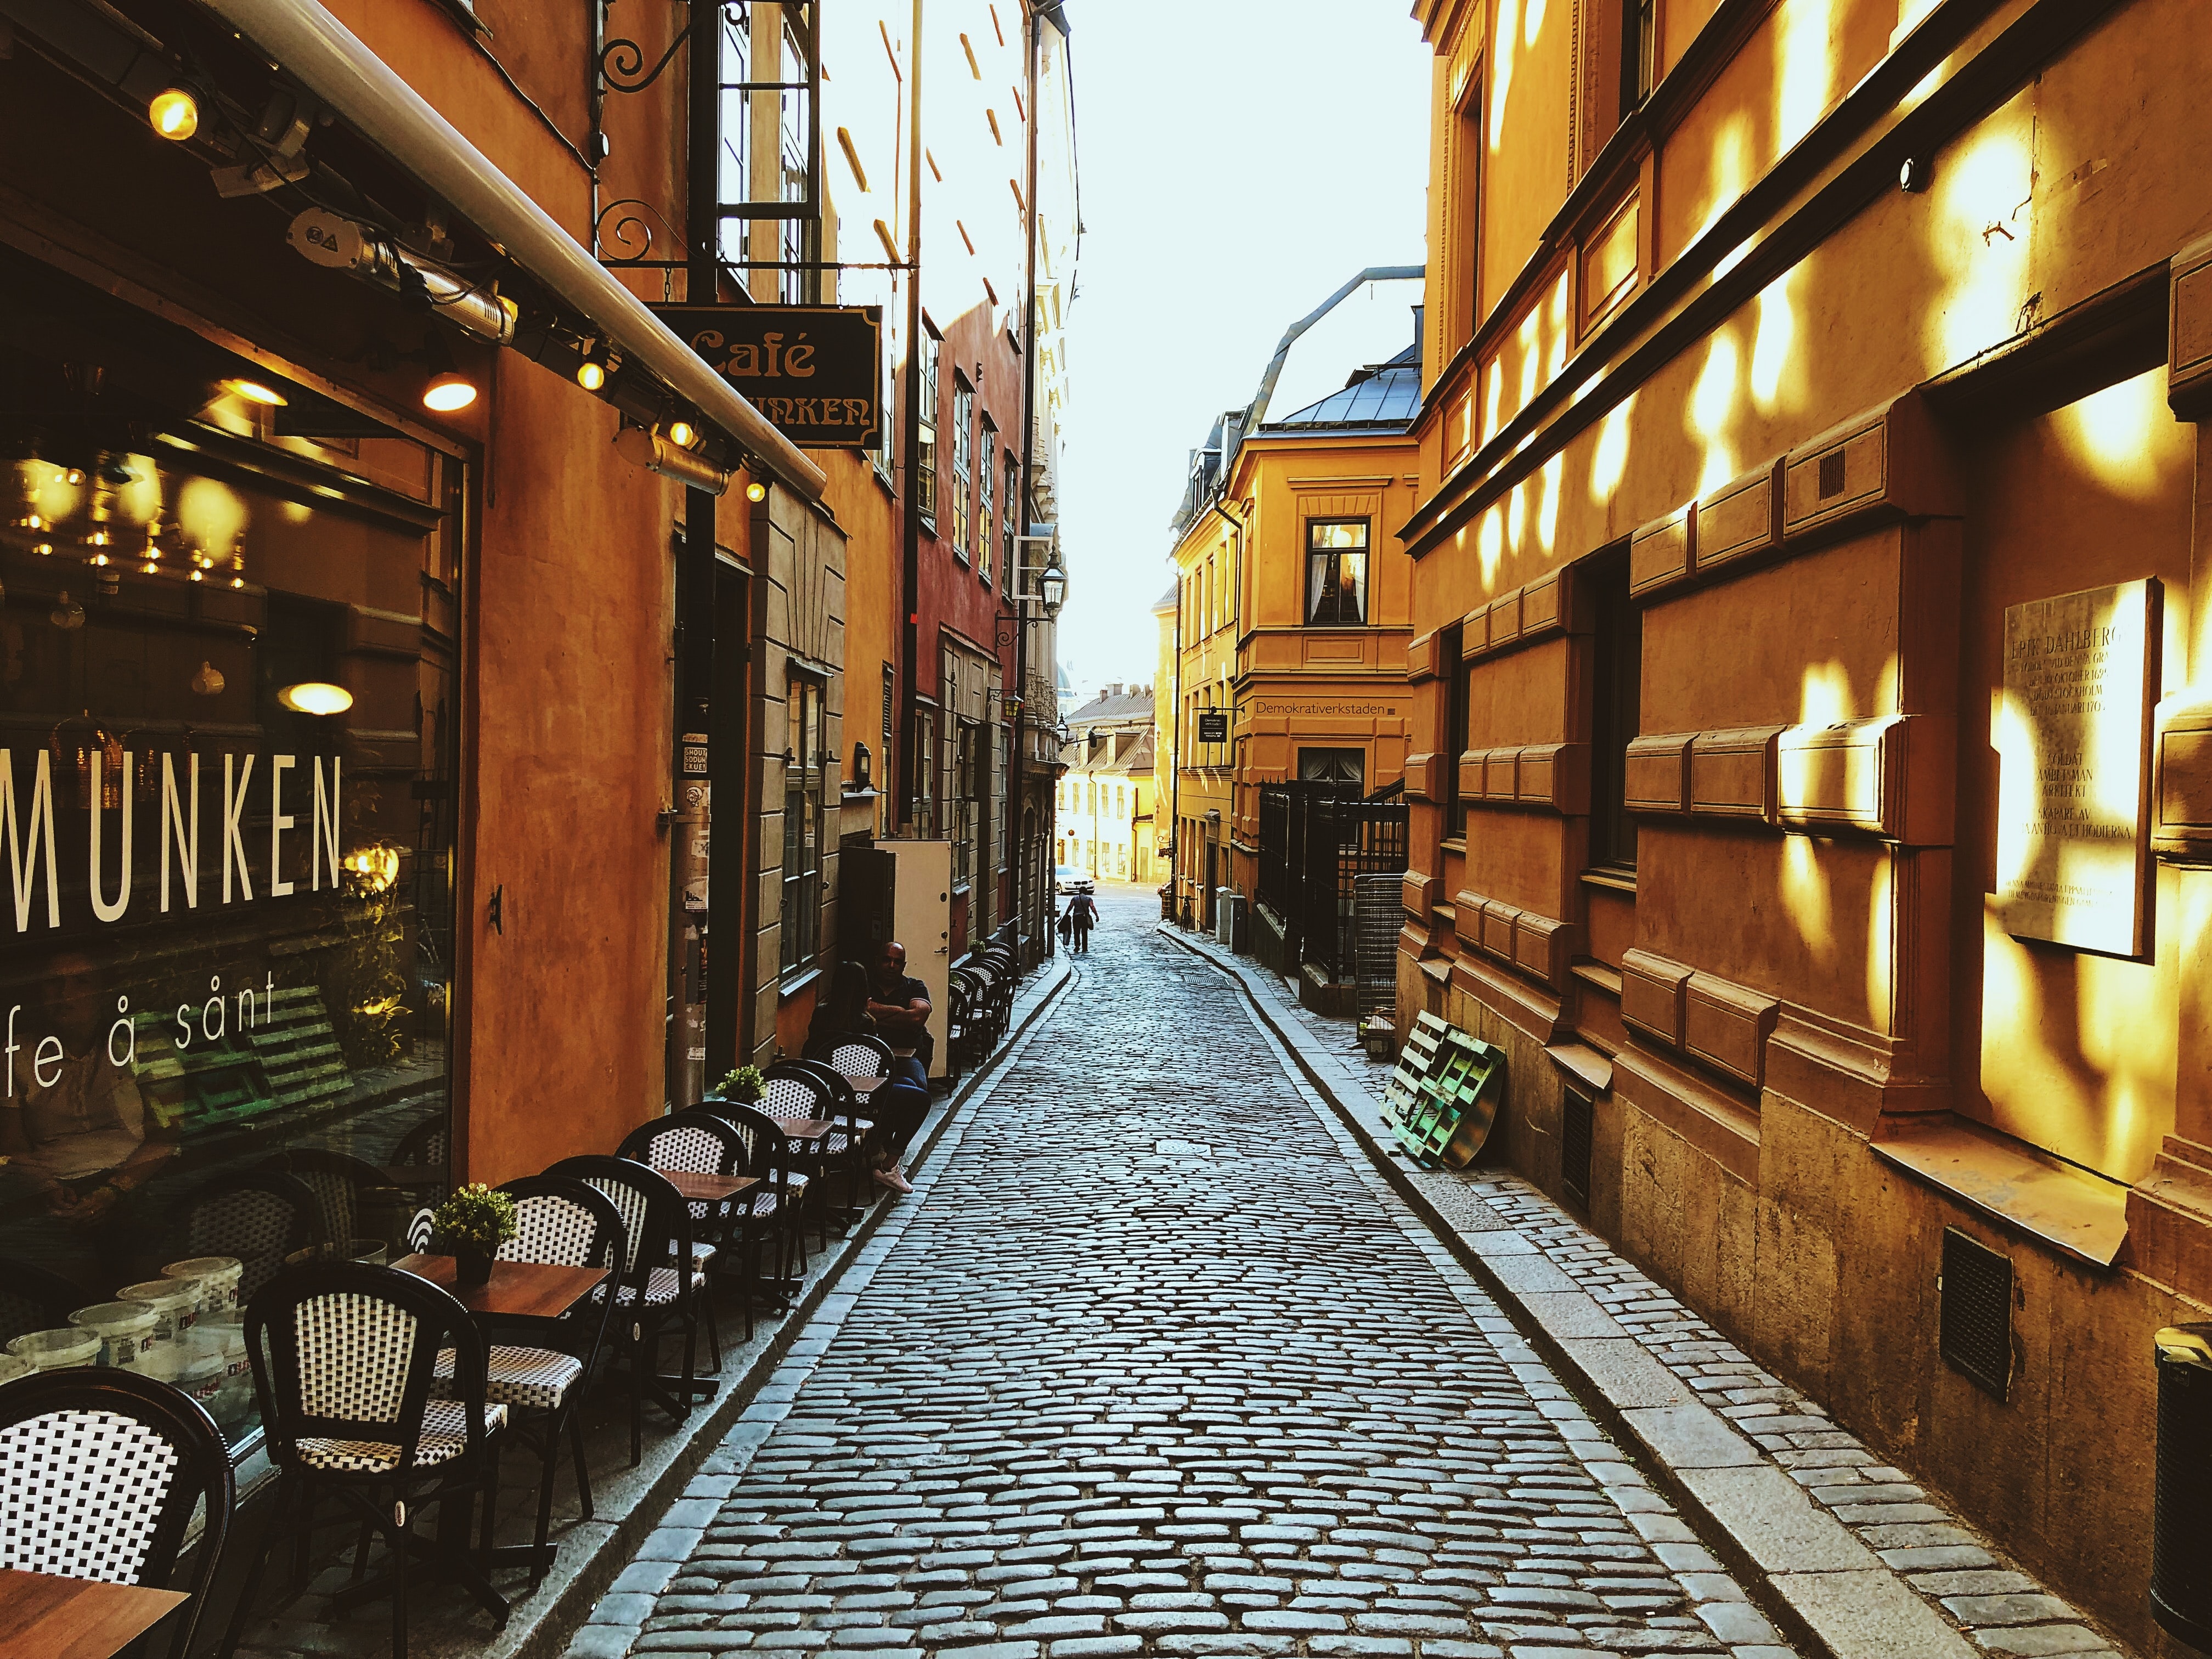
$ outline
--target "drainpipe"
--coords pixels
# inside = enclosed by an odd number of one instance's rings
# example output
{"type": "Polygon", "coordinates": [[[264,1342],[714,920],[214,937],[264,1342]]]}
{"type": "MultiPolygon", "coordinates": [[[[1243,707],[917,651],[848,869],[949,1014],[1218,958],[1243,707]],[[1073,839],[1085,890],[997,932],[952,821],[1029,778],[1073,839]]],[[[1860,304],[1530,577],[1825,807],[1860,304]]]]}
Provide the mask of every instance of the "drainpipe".
{"type": "MultiPolygon", "coordinates": [[[[1027,112],[1024,172],[1024,221],[1025,250],[1022,351],[1020,499],[1017,505],[1020,515],[1014,569],[1016,720],[1016,776],[1023,780],[1022,793],[1025,794],[1029,621],[1024,566],[1031,527],[1036,441],[1036,253],[1038,227],[1038,57],[1044,13],[1042,6],[1030,9],[1025,24],[1025,100],[1027,112]]],[[[1025,849],[1018,849],[1015,878],[1017,936],[1030,919],[1026,880],[1028,860],[1025,849]]],[[[1044,823],[1046,846],[1054,844],[1057,791],[1044,823]]],[[[1009,830],[1021,821],[1012,811],[1017,785],[1008,780],[1009,830]]],[[[1041,926],[1036,937],[1046,936],[1041,926]]]]}
{"type": "Polygon", "coordinates": [[[921,171],[925,162],[921,125],[923,0],[913,0],[909,56],[909,137],[907,261],[908,286],[906,328],[908,355],[902,381],[906,415],[902,438],[902,462],[904,481],[902,536],[900,730],[897,736],[899,765],[895,823],[902,832],[910,825],[917,781],[915,734],[917,692],[919,562],[921,507],[919,494],[920,438],[918,426],[921,386],[921,171]]]}

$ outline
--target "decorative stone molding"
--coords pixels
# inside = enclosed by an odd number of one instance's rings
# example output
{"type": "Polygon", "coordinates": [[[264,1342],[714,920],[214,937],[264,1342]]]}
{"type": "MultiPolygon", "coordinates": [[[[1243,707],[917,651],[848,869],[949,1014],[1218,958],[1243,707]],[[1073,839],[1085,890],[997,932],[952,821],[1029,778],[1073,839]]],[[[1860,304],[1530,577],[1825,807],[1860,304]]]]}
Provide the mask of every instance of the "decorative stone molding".
{"type": "Polygon", "coordinates": [[[2212,236],[2185,246],[2170,262],[2168,315],[2168,400],[2174,415],[2182,420],[2200,422],[2212,418],[2212,236]]]}
{"type": "Polygon", "coordinates": [[[1775,1030],[1782,1009],[1779,1000],[1644,951],[1635,949],[1623,955],[1621,1012],[1623,1021],[1640,1036],[1699,1060],[1754,1091],[1764,1084],[1765,1042],[1775,1030]]]}
{"type": "Polygon", "coordinates": [[[1574,947],[1581,936],[1580,926],[1463,890],[1455,895],[1458,936],[1495,962],[1516,969],[1555,991],[1565,988],[1574,947]]]}
{"type": "MultiPolygon", "coordinates": [[[[1956,721],[1951,716],[1892,714],[1813,726],[1761,726],[1640,736],[1627,745],[1623,792],[1628,809],[1644,815],[1684,815],[1751,820],[1788,830],[1863,833],[1912,846],[1948,846],[1954,838],[1956,721]]],[[[2212,816],[2212,703],[2207,703],[2205,726],[2204,811],[2212,816]]],[[[2206,825],[2207,846],[2212,848],[2212,824],[2206,825]]]]}
{"type": "Polygon", "coordinates": [[[1733,561],[1747,560],[1773,550],[1781,542],[1781,522],[1778,509],[1782,464],[1778,459],[1725,486],[1695,505],[1694,544],[1697,571],[1702,573],[1733,561]]]}
{"type": "Polygon", "coordinates": [[[1630,548],[1630,593],[1641,599],[1660,589],[1686,580],[1692,571],[1695,523],[1692,506],[1686,506],[1632,532],[1630,548]]]}
{"type": "Polygon", "coordinates": [[[1407,872],[1403,878],[1401,904],[1407,915],[1418,923],[1425,926],[1431,921],[1442,883],[1439,876],[1407,872]]]}
{"type": "Polygon", "coordinates": [[[1435,631],[1419,635],[1409,641],[1407,650],[1407,676],[1408,682],[1419,683],[1435,678],[1440,671],[1438,639],[1435,631]]]}
{"type": "Polygon", "coordinates": [[[1438,753],[1408,755],[1404,763],[1403,792],[1408,798],[1431,801],[1443,799],[1447,757],[1438,753]]]}
{"type": "Polygon", "coordinates": [[[1563,743],[1516,746],[1466,751],[1459,759],[1462,802],[1470,806],[1512,807],[1551,811],[1565,816],[1582,816],[1589,811],[1590,759],[1589,744],[1563,743]]]}
{"type": "Polygon", "coordinates": [[[1462,654],[1465,659],[1483,656],[1559,635],[1586,632],[1573,599],[1577,588],[1568,567],[1561,567],[1518,588],[1494,599],[1469,612],[1462,622],[1462,654]]]}

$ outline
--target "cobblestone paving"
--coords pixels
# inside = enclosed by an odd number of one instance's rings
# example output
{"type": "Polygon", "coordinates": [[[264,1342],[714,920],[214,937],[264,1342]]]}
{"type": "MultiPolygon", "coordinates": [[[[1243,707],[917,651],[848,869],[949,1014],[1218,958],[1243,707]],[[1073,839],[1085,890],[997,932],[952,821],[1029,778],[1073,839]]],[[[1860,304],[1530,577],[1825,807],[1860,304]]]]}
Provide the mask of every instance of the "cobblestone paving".
{"type": "Polygon", "coordinates": [[[892,1650],[981,1659],[1098,1659],[1136,1654],[1547,1659],[1668,1651],[1788,1659],[1770,1626],[1393,1194],[1346,1160],[1226,981],[1151,932],[1150,897],[1111,895],[1081,978],[924,1171],[921,1186],[820,1316],[577,1643],[577,1653],[892,1650]]]}

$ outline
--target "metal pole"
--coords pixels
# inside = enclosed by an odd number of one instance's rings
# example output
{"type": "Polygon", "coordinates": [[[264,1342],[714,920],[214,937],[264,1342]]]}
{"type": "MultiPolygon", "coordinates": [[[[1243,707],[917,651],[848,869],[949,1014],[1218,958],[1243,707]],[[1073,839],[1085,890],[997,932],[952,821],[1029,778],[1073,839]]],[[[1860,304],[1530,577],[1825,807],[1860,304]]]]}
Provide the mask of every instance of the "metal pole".
{"type": "MultiPolygon", "coordinates": [[[[1024,309],[1022,334],[1023,375],[1021,408],[1020,529],[1015,545],[1014,599],[1017,619],[1015,675],[1017,702],[1015,742],[1018,772],[1026,793],[1026,733],[1029,727],[1028,645],[1030,627],[1025,567],[1032,515],[1036,439],[1036,255],[1038,228],[1038,52],[1043,18],[1033,6],[1026,21],[1025,58],[1026,143],[1024,194],[1025,245],[1024,309]]],[[[1019,848],[1016,862],[1016,915],[1023,925],[1031,921],[1026,878],[1030,849],[1019,848]]],[[[1051,844],[1054,825],[1048,808],[1043,823],[1047,845],[1051,844]]],[[[1040,902],[1036,937],[1048,937],[1040,902]]],[[[1013,787],[1010,780],[1010,813],[1013,787]]]]}
{"type": "Polygon", "coordinates": [[[902,831],[910,824],[917,781],[915,732],[917,694],[919,562],[921,507],[919,493],[920,438],[918,423],[921,391],[921,173],[925,163],[921,123],[923,0],[913,0],[909,65],[909,137],[907,258],[907,356],[903,381],[905,415],[902,441],[903,483],[900,728],[897,737],[899,763],[895,823],[902,831]]]}

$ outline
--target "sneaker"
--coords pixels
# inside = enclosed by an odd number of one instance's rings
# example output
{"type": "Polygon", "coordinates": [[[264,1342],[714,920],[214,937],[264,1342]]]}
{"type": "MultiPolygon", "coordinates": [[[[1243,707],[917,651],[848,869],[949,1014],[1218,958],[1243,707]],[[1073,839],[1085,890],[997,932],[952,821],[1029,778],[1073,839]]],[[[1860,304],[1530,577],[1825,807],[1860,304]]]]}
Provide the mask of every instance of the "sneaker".
{"type": "Polygon", "coordinates": [[[874,1179],[878,1183],[902,1194],[911,1194],[915,1188],[900,1170],[894,1169],[875,1170],[874,1179]]]}

